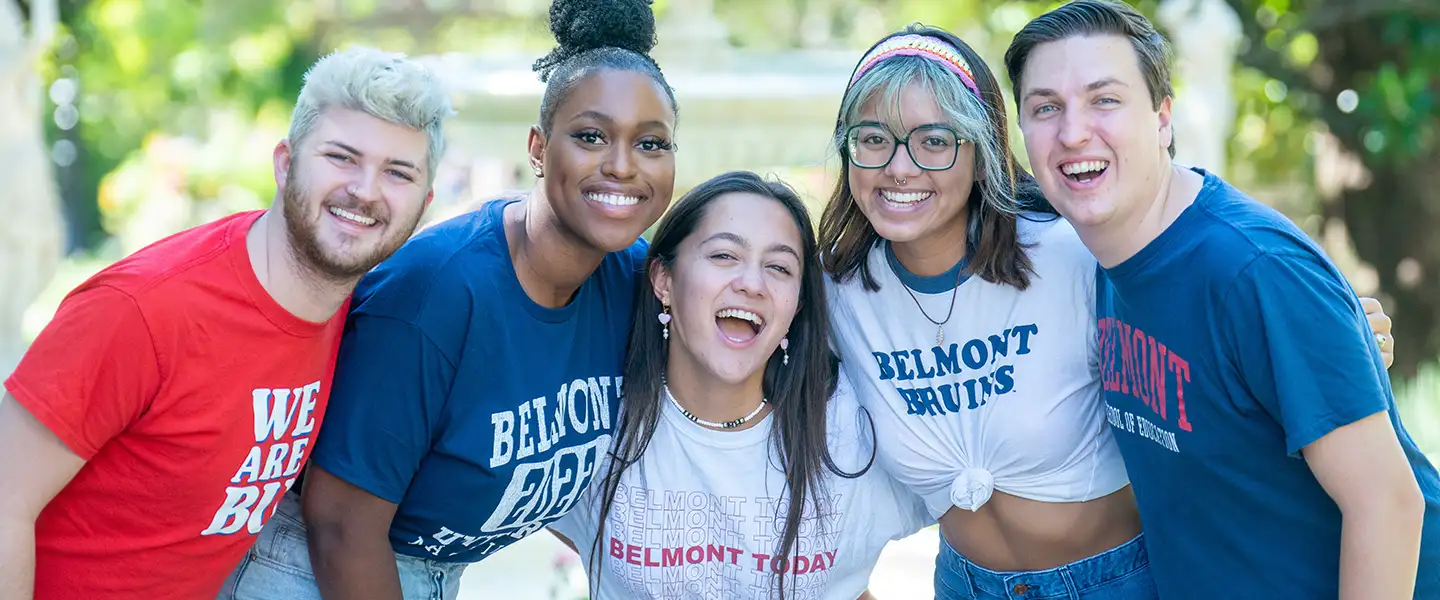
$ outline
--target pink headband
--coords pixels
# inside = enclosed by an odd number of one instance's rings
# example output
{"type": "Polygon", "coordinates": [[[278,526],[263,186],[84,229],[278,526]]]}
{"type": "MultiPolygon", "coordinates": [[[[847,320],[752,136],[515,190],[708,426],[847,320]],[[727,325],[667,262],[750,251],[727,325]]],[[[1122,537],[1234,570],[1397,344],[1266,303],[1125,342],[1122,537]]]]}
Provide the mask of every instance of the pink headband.
{"type": "Polygon", "coordinates": [[[980,93],[976,84],[969,64],[956,48],[940,39],[928,36],[910,34],[890,38],[873,48],[860,63],[850,81],[851,86],[868,71],[883,60],[897,56],[917,56],[938,62],[960,77],[963,83],[978,97],[980,93]]]}

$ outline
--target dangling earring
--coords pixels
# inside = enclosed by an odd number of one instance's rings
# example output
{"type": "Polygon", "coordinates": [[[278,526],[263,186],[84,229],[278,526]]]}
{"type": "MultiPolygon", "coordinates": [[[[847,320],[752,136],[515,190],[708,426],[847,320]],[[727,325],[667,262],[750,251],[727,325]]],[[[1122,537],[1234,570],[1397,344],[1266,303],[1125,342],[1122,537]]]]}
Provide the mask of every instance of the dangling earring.
{"type": "Polygon", "coordinates": [[[782,360],[782,365],[788,365],[788,344],[789,346],[788,337],[783,337],[780,343],[780,347],[783,353],[782,360]]]}
{"type": "Polygon", "coordinates": [[[543,178],[543,172],[541,168],[537,166],[537,167],[534,168],[534,174],[536,178],[543,178]]]}
{"type": "Polygon", "coordinates": [[[658,320],[663,326],[662,335],[664,340],[668,341],[669,335],[669,328],[668,326],[671,320],[671,316],[669,313],[669,307],[662,305],[662,311],[658,316],[658,320]]]}

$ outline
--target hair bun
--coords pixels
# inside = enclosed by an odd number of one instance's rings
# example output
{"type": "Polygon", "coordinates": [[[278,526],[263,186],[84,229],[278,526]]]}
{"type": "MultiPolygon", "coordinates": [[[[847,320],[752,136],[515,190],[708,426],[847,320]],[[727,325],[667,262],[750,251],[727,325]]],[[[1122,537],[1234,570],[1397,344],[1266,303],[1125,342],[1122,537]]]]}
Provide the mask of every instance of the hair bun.
{"type": "Polygon", "coordinates": [[[558,54],[571,55],[601,47],[616,47],[647,55],[656,43],[655,19],[650,0],[554,0],[549,10],[550,29],[559,45],[558,54]]]}

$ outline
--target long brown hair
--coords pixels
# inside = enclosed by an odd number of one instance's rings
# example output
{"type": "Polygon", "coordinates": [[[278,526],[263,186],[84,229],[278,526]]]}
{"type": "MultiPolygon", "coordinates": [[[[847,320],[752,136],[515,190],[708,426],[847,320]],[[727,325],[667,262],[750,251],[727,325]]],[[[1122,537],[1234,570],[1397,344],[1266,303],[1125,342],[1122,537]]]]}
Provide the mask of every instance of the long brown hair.
{"type": "Polygon", "coordinates": [[[958,77],[929,59],[910,56],[892,56],[873,68],[847,89],[838,114],[834,142],[845,163],[819,223],[819,242],[826,271],[838,283],[859,275],[866,290],[880,289],[870,270],[866,256],[880,238],[858,205],[849,186],[850,168],[844,136],[847,125],[858,116],[862,106],[881,93],[897,104],[899,91],[912,81],[925,85],[947,113],[975,131],[968,136],[976,148],[977,172],[983,174],[972,186],[967,201],[966,272],[990,282],[1006,284],[1026,290],[1034,270],[1018,235],[1018,219],[1027,211],[1059,216],[1044,198],[1032,176],[1020,165],[1009,148],[1009,135],[1003,96],[995,78],[980,56],[959,38],[943,29],[916,24],[877,40],[875,47],[891,37],[916,34],[936,38],[955,47],[971,65],[980,101],[958,77]]]}
{"type": "MultiPolygon", "coordinates": [[[[713,202],[730,193],[749,193],[773,199],[789,211],[802,238],[802,269],[799,307],[788,333],[790,358],[787,365],[776,352],[765,365],[762,387],[772,407],[770,440],[776,451],[774,466],[785,474],[787,501],[777,502],[777,512],[785,506],[784,528],[773,556],[789,558],[797,542],[807,503],[821,515],[825,469],[843,478],[856,478],[867,472],[875,459],[872,447],[870,460],[858,473],[845,473],[834,463],[827,441],[827,408],[838,382],[838,360],[831,350],[829,312],[812,224],[805,206],[796,193],[782,182],[764,180],[752,172],[737,171],[719,175],[690,190],[672,206],[660,223],[649,248],[646,273],[640,277],[624,373],[624,398],[608,467],[601,481],[601,508],[589,563],[591,586],[598,590],[605,526],[624,472],[643,457],[660,419],[662,384],[666,367],[667,345],[657,318],[663,307],[655,295],[648,272],[658,267],[673,268],[679,246],[699,227],[713,202]]],[[[779,598],[785,598],[785,578],[779,577],[779,598]]]]}

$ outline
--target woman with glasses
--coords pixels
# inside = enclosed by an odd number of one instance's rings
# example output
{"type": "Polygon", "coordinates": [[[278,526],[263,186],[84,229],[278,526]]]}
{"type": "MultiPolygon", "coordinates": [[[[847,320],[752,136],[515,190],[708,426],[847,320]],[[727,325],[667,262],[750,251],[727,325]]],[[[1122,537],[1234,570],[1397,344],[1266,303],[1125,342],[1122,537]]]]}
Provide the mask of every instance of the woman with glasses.
{"type": "MultiPolygon", "coordinates": [[[[837,125],[837,145],[847,163],[820,222],[819,241],[829,278],[834,338],[844,373],[875,421],[880,465],[921,495],[943,536],[934,579],[937,598],[1147,599],[1156,597],[1135,500],[1102,403],[1093,287],[1097,264],[1069,224],[1059,218],[1011,152],[1002,94],[994,76],[973,49],[945,30],[916,25],[882,39],[860,60],[843,98],[837,125]]],[[[1148,374],[1183,378],[1185,367],[1152,351],[1148,374]]],[[[1176,398],[1155,394],[1156,419],[1174,418],[1176,398]]],[[[1378,333],[1389,333],[1388,319],[1373,320],[1378,333]]]]}

